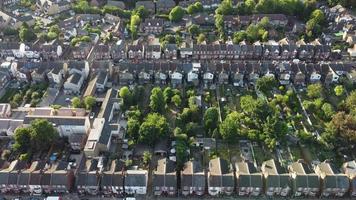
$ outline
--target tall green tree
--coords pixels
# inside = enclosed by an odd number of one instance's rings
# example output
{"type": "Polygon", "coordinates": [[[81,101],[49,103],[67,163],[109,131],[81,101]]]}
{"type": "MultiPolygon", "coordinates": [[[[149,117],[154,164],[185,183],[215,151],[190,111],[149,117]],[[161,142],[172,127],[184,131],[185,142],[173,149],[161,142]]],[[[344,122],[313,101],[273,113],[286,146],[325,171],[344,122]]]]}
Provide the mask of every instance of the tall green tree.
{"type": "Polygon", "coordinates": [[[207,109],[204,114],[204,122],[205,128],[208,133],[212,133],[214,130],[218,128],[219,124],[219,113],[218,108],[214,107],[211,107],[207,109]]]}
{"type": "Polygon", "coordinates": [[[166,118],[161,115],[157,113],[152,113],[154,114],[148,114],[145,119],[143,123],[141,125],[139,131],[139,142],[142,143],[152,146],[156,143],[155,142],[159,140],[168,136],[169,128],[166,118]]]}
{"type": "Polygon", "coordinates": [[[185,14],[185,10],[181,7],[179,6],[177,6],[173,8],[169,14],[169,17],[170,21],[174,22],[178,22],[181,21],[185,14]]]}
{"type": "Polygon", "coordinates": [[[166,105],[164,96],[162,91],[161,88],[157,87],[156,87],[152,89],[150,99],[150,107],[153,112],[161,113],[161,114],[165,111],[165,107],[166,105]]]}

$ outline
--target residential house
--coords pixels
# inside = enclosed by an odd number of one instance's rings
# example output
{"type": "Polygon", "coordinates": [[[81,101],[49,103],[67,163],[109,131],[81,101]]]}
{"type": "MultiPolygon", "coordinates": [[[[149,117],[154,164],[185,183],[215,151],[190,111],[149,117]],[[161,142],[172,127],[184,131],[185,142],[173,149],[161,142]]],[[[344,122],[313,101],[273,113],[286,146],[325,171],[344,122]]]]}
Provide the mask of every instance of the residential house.
{"type": "Polygon", "coordinates": [[[82,158],[82,160],[79,167],[78,172],[76,175],[76,183],[77,191],[79,194],[83,194],[96,195],[99,193],[100,184],[100,180],[99,169],[98,164],[99,164],[97,159],[90,159],[82,158]]]}
{"type": "Polygon", "coordinates": [[[34,69],[32,71],[30,75],[31,75],[31,81],[35,83],[46,83],[48,82],[47,71],[48,73],[48,68],[47,63],[41,63],[41,65],[34,69]]]}
{"type": "Polygon", "coordinates": [[[63,86],[64,88],[65,93],[70,94],[80,94],[81,90],[84,80],[83,76],[77,73],[72,73],[65,82],[63,86]]]}
{"type": "Polygon", "coordinates": [[[140,68],[141,68],[138,72],[138,82],[141,84],[147,84],[152,82],[152,79],[154,75],[153,68],[153,63],[142,63],[140,68]]]}
{"type": "Polygon", "coordinates": [[[280,46],[279,45],[276,41],[272,40],[267,41],[269,42],[264,43],[264,52],[263,57],[266,59],[271,59],[275,60],[279,59],[280,50],[280,46]]]}
{"type": "Polygon", "coordinates": [[[290,62],[281,62],[277,64],[276,68],[276,72],[278,76],[278,79],[281,85],[288,85],[290,83],[292,71],[290,62]]]}
{"type": "Polygon", "coordinates": [[[147,170],[139,169],[130,169],[125,172],[124,184],[125,190],[125,192],[128,194],[135,195],[133,194],[145,195],[147,192],[148,176],[148,172],[147,170]]]}
{"type": "MultiPolygon", "coordinates": [[[[260,78],[261,70],[261,63],[255,62],[246,62],[248,63],[244,63],[246,71],[247,77],[248,80],[250,85],[255,85],[256,81],[260,78]]],[[[271,65],[266,65],[269,66],[273,66],[271,65]]]]}
{"type": "Polygon", "coordinates": [[[197,195],[199,196],[204,195],[205,191],[206,183],[206,179],[204,169],[202,165],[199,161],[189,161],[187,162],[186,162],[182,171],[181,172],[181,184],[182,194],[186,196],[189,195],[197,195]]]}
{"type": "Polygon", "coordinates": [[[127,54],[127,58],[129,59],[133,59],[137,60],[138,59],[144,59],[144,54],[145,50],[144,45],[138,44],[135,45],[133,44],[131,45],[127,45],[127,51],[126,49],[127,54]]]}
{"type": "Polygon", "coordinates": [[[72,58],[76,60],[83,60],[87,59],[88,56],[92,48],[92,45],[88,43],[85,43],[81,42],[76,45],[77,46],[71,47],[72,54],[72,58]]]}
{"type": "Polygon", "coordinates": [[[201,64],[199,63],[184,63],[182,66],[185,73],[186,75],[187,73],[187,78],[186,80],[188,84],[192,84],[196,86],[199,84],[199,75],[201,67],[201,64]]]}
{"type": "Polygon", "coordinates": [[[310,63],[309,62],[306,66],[307,72],[307,79],[308,83],[316,83],[320,81],[321,77],[321,68],[319,64],[315,63],[316,64],[310,63]]]}
{"type": "Polygon", "coordinates": [[[177,59],[178,49],[177,45],[175,44],[165,44],[162,50],[163,52],[163,58],[170,60],[175,60],[177,59]]]}
{"type": "Polygon", "coordinates": [[[56,88],[57,87],[61,87],[59,86],[63,83],[66,73],[66,72],[64,68],[64,63],[62,62],[51,62],[52,69],[47,73],[47,76],[49,80],[49,82],[54,84],[56,88]]]}
{"type": "Polygon", "coordinates": [[[120,66],[119,64],[118,80],[120,85],[130,85],[135,82],[136,78],[136,68],[134,66],[130,66],[122,64],[120,66]]]}
{"type": "Polygon", "coordinates": [[[30,47],[32,50],[38,52],[43,60],[47,60],[45,61],[51,60],[51,61],[59,59],[63,54],[63,49],[61,45],[59,44],[58,40],[52,40],[51,42],[47,42],[42,44],[37,44],[30,47]]]}
{"type": "Polygon", "coordinates": [[[349,190],[350,186],[350,183],[348,178],[347,175],[342,173],[335,168],[332,164],[327,161],[324,161],[316,166],[315,168],[315,172],[321,179],[321,196],[325,197],[332,196],[337,197],[341,197],[345,195],[349,190]]]}
{"type": "Polygon", "coordinates": [[[169,63],[165,62],[157,62],[159,63],[154,63],[154,67],[155,71],[154,74],[154,78],[155,84],[166,84],[168,83],[169,69],[169,63]]]}
{"type": "Polygon", "coordinates": [[[342,167],[342,171],[349,177],[350,181],[350,194],[353,198],[354,197],[356,196],[356,162],[354,159],[353,161],[345,162],[342,167]]]}
{"type": "Polygon", "coordinates": [[[93,59],[98,60],[104,60],[109,59],[111,58],[110,53],[110,47],[108,45],[102,44],[98,44],[100,45],[96,45],[94,50],[93,51],[93,59]]]}
{"type": "Polygon", "coordinates": [[[29,169],[28,168],[30,175],[28,183],[29,187],[29,188],[28,192],[35,195],[40,195],[43,193],[42,184],[41,186],[42,177],[44,180],[43,175],[43,168],[44,170],[47,166],[46,162],[42,161],[34,161],[29,169]]]}
{"type": "Polygon", "coordinates": [[[289,172],[291,173],[292,181],[292,186],[293,196],[308,196],[313,197],[317,196],[320,192],[320,181],[319,177],[314,171],[306,162],[302,160],[297,160],[299,161],[295,162],[288,166],[289,172]]]}
{"type": "Polygon", "coordinates": [[[254,167],[253,163],[244,161],[245,162],[238,162],[235,164],[237,181],[236,190],[240,196],[256,196],[260,195],[263,191],[263,180],[262,173],[257,171],[258,170],[254,167]]]}
{"type": "Polygon", "coordinates": [[[312,60],[310,59],[314,58],[314,49],[313,45],[305,43],[304,40],[300,40],[296,42],[296,44],[298,48],[298,52],[297,54],[299,59],[302,60],[312,60]]]}
{"type": "Polygon", "coordinates": [[[112,46],[111,47],[111,51],[110,49],[111,58],[115,61],[113,62],[118,62],[119,60],[124,59],[127,57],[125,49],[125,45],[123,40],[119,40],[117,43],[112,46]]]}
{"type": "Polygon", "coordinates": [[[229,64],[217,64],[216,68],[218,69],[216,70],[218,74],[217,77],[218,75],[218,83],[221,84],[225,84],[225,85],[229,83],[230,74],[229,74],[231,70],[230,67],[232,66],[229,64]]]}
{"type": "Polygon", "coordinates": [[[233,193],[235,186],[235,178],[232,166],[229,162],[219,157],[209,161],[209,165],[208,178],[207,176],[208,182],[208,193],[213,196],[215,196],[221,194],[231,195],[233,193]]]}
{"type": "Polygon", "coordinates": [[[292,74],[291,79],[294,85],[297,86],[305,86],[306,84],[306,64],[304,63],[298,62],[300,63],[293,63],[291,66],[292,74]]]}
{"type": "Polygon", "coordinates": [[[157,45],[147,45],[145,48],[146,59],[160,59],[161,57],[161,47],[158,43],[157,45]]]}
{"type": "Polygon", "coordinates": [[[21,173],[18,174],[18,178],[17,182],[20,192],[24,193],[28,193],[41,194],[42,192],[39,182],[41,177],[41,174],[36,173],[35,171],[39,171],[44,165],[44,162],[34,161],[36,162],[32,162],[31,166],[29,168],[25,169],[22,170],[21,173]]]}
{"type": "Polygon", "coordinates": [[[136,2],[135,7],[136,8],[141,7],[139,6],[143,6],[150,14],[154,14],[155,12],[155,3],[152,1],[146,0],[148,1],[140,1],[136,2]]]}
{"type": "Polygon", "coordinates": [[[278,42],[280,46],[280,59],[283,60],[287,60],[296,58],[297,54],[297,48],[296,44],[295,44],[287,38],[285,38],[278,41],[278,42]]]}
{"type": "Polygon", "coordinates": [[[173,86],[174,87],[179,86],[183,84],[184,72],[182,68],[182,66],[177,64],[176,66],[175,64],[170,66],[172,68],[169,71],[169,75],[171,82],[171,83],[173,86]]]}
{"type": "Polygon", "coordinates": [[[321,68],[322,78],[324,82],[325,85],[331,85],[329,84],[334,83],[338,82],[339,78],[339,75],[331,68],[329,64],[321,64],[321,68]]]}
{"type": "MultiPolygon", "coordinates": [[[[51,177],[50,188],[52,193],[60,194],[64,194],[69,193],[72,189],[74,185],[74,172],[70,167],[69,163],[65,161],[60,161],[53,163],[51,168],[47,171],[50,173],[51,173],[51,177]]],[[[46,172],[43,173],[47,173],[47,172],[46,170],[46,172]]]]}
{"type": "Polygon", "coordinates": [[[141,26],[144,33],[145,32],[147,34],[153,34],[157,35],[162,33],[163,32],[164,24],[164,20],[161,18],[148,18],[143,22],[141,26]]]}
{"type": "Polygon", "coordinates": [[[216,65],[211,63],[210,64],[206,63],[207,64],[202,65],[202,67],[201,69],[203,81],[205,86],[209,86],[213,84],[214,82],[215,75],[216,69],[216,65]]]}
{"type": "Polygon", "coordinates": [[[162,158],[164,159],[160,159],[157,161],[157,165],[153,172],[153,180],[152,180],[154,195],[158,196],[163,194],[170,195],[175,195],[177,190],[177,173],[175,170],[175,163],[167,158],[162,158]]]}
{"type": "Polygon", "coordinates": [[[157,14],[168,13],[176,6],[176,4],[174,0],[157,0],[156,2],[155,0],[156,12],[157,14]]]}
{"type": "Polygon", "coordinates": [[[19,193],[21,188],[19,187],[18,182],[18,177],[22,170],[26,169],[26,163],[22,161],[17,160],[13,160],[8,167],[1,170],[0,173],[0,184],[1,190],[2,192],[6,192],[19,193]]]}
{"type": "Polygon", "coordinates": [[[96,75],[97,80],[95,84],[96,90],[100,92],[104,91],[107,85],[108,81],[108,73],[103,71],[100,71],[97,75],[97,77],[96,75]]]}
{"type": "Polygon", "coordinates": [[[320,43],[318,39],[313,40],[310,44],[314,46],[314,58],[320,60],[324,60],[328,59],[331,53],[331,49],[330,45],[325,45],[320,43]]]}
{"type": "Polygon", "coordinates": [[[54,15],[59,14],[66,11],[69,11],[71,7],[70,2],[65,0],[58,1],[50,0],[38,0],[36,3],[37,8],[44,13],[50,15],[54,15]]]}
{"type": "Polygon", "coordinates": [[[232,70],[232,81],[234,86],[239,87],[243,87],[244,85],[244,78],[246,71],[246,65],[243,63],[239,62],[239,63],[234,64],[231,66],[232,70]]]}
{"type": "Polygon", "coordinates": [[[111,163],[110,167],[108,170],[104,170],[101,175],[100,188],[104,195],[110,195],[114,194],[115,195],[120,194],[123,192],[124,178],[123,180],[124,174],[123,167],[123,163],[120,162],[114,159],[111,163]]]}
{"type": "Polygon", "coordinates": [[[261,169],[264,177],[265,183],[265,191],[266,195],[271,196],[277,195],[282,196],[288,196],[291,191],[290,181],[290,177],[288,172],[281,166],[279,162],[272,159],[266,161],[262,163],[261,169]]]}

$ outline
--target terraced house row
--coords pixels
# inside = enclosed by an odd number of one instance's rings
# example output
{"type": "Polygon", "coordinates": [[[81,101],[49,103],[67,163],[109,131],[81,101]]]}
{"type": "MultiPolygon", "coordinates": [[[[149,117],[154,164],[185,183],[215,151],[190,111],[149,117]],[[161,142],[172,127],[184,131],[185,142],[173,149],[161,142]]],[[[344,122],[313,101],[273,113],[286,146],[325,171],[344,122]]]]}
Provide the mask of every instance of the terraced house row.
{"type": "Polygon", "coordinates": [[[318,164],[313,167],[300,160],[291,164],[286,168],[273,159],[263,162],[262,167],[257,167],[253,164],[245,161],[232,163],[219,157],[211,160],[206,171],[200,161],[188,161],[184,166],[183,170],[178,173],[174,162],[166,158],[159,159],[152,170],[152,184],[148,185],[149,171],[144,169],[125,169],[123,162],[115,160],[106,164],[99,159],[87,159],[83,157],[77,167],[70,163],[62,161],[47,163],[40,161],[35,161],[29,165],[23,162],[16,160],[8,164],[3,164],[0,174],[0,188],[2,193],[27,193],[36,194],[65,193],[76,191],[80,194],[95,195],[102,194],[107,195],[138,194],[144,195],[148,193],[148,187],[152,187],[152,193],[157,196],[162,195],[169,195],[174,196],[180,193],[185,196],[192,195],[209,195],[213,196],[222,195],[257,196],[263,195],[272,196],[303,196],[342,197],[348,195],[356,197],[356,161],[345,162],[341,170],[336,169],[332,164],[326,161],[318,164]]]}
{"type": "Polygon", "coordinates": [[[167,58],[178,59],[180,58],[185,59],[204,60],[217,59],[226,60],[249,59],[282,60],[296,59],[305,60],[328,60],[333,54],[330,45],[323,44],[318,40],[307,43],[303,40],[295,41],[291,41],[286,38],[279,41],[270,40],[266,42],[257,42],[250,44],[244,41],[238,44],[226,43],[196,44],[186,45],[183,47],[179,47],[174,44],[168,44],[162,47],[159,43],[155,44],[131,44],[123,45],[120,47],[111,47],[104,48],[108,51],[111,51],[110,55],[114,59],[134,59],[138,60],[143,59],[160,59],[167,58]]]}
{"type": "Polygon", "coordinates": [[[195,85],[202,84],[208,85],[217,84],[231,84],[238,87],[242,87],[247,84],[254,85],[258,78],[265,76],[271,76],[276,78],[283,85],[293,83],[297,86],[304,86],[308,84],[320,82],[328,85],[339,81],[339,77],[343,76],[347,77],[350,81],[355,82],[356,69],[353,63],[325,62],[314,63],[296,62],[260,61],[239,61],[237,62],[222,63],[218,62],[181,63],[173,62],[143,62],[139,64],[133,63],[121,63],[114,68],[114,70],[118,76],[119,85],[131,84],[135,82],[142,84],[146,83],[165,84],[170,84],[177,86],[187,83],[195,85]]]}

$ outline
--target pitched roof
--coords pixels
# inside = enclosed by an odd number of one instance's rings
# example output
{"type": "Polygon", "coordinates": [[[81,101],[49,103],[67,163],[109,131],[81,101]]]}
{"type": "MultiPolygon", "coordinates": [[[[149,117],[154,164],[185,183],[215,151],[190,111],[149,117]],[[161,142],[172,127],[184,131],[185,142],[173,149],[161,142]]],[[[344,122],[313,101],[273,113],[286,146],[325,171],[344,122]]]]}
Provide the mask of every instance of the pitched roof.
{"type": "Polygon", "coordinates": [[[189,161],[185,163],[183,170],[181,173],[181,182],[182,186],[195,187],[200,187],[204,188],[205,186],[205,174],[202,166],[200,162],[196,161],[189,161]]]}
{"type": "Polygon", "coordinates": [[[257,172],[257,170],[251,162],[238,162],[235,164],[236,170],[236,177],[238,177],[238,186],[241,187],[256,187],[261,188],[263,187],[262,174],[261,172],[257,172]]]}

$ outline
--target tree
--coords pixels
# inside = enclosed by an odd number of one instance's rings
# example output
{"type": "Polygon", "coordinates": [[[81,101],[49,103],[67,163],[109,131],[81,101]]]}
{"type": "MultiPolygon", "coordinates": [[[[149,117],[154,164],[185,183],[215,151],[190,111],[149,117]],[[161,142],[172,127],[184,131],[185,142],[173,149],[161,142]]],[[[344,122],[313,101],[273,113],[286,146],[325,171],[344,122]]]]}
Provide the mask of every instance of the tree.
{"type": "Polygon", "coordinates": [[[241,42],[242,41],[247,39],[247,33],[244,31],[237,31],[239,32],[235,32],[233,36],[233,40],[234,44],[237,44],[241,42]]]}
{"type": "Polygon", "coordinates": [[[143,162],[145,165],[149,165],[150,162],[152,158],[152,154],[150,152],[146,151],[144,151],[143,156],[143,162]]]}
{"type": "Polygon", "coordinates": [[[202,33],[200,33],[197,39],[198,44],[199,44],[203,43],[206,39],[205,35],[202,33]]]}
{"type": "Polygon", "coordinates": [[[20,153],[26,152],[30,149],[31,139],[31,132],[30,134],[31,129],[22,127],[20,127],[15,130],[14,137],[15,142],[13,146],[14,150],[17,151],[22,152],[20,153]]]}
{"type": "Polygon", "coordinates": [[[256,88],[265,95],[267,96],[271,93],[272,89],[276,87],[277,86],[277,82],[275,78],[270,76],[264,76],[260,78],[259,78],[256,83],[256,88]]]}
{"type": "Polygon", "coordinates": [[[312,84],[308,85],[307,90],[307,96],[310,98],[319,98],[323,97],[323,86],[319,83],[315,83],[317,84],[312,84]]]}
{"type": "Polygon", "coordinates": [[[335,87],[334,90],[336,96],[342,96],[344,93],[344,87],[341,85],[339,85],[335,87]]]}
{"type": "Polygon", "coordinates": [[[139,120],[133,118],[129,118],[128,122],[127,123],[127,134],[129,137],[131,139],[136,142],[138,141],[139,137],[140,124],[139,120]]]}
{"type": "Polygon", "coordinates": [[[174,93],[171,87],[166,87],[163,92],[163,95],[166,103],[170,103],[172,98],[174,95],[174,93]]]}
{"type": "Polygon", "coordinates": [[[321,108],[324,113],[324,115],[326,119],[330,119],[334,113],[335,112],[333,106],[329,103],[324,103],[321,108]]]}
{"type": "Polygon", "coordinates": [[[179,107],[181,105],[182,101],[180,96],[179,95],[175,95],[172,97],[172,101],[176,107],[179,107]]]}
{"type": "Polygon", "coordinates": [[[43,149],[47,147],[47,146],[43,144],[52,144],[58,137],[59,136],[57,131],[53,126],[53,124],[46,120],[42,119],[35,119],[35,120],[31,122],[31,129],[30,133],[33,146],[31,147],[36,148],[43,149]]]}
{"type": "Polygon", "coordinates": [[[220,38],[224,38],[225,34],[224,25],[224,16],[220,14],[215,14],[215,26],[217,29],[217,30],[219,33],[220,38]]]}
{"type": "Polygon", "coordinates": [[[129,28],[131,32],[131,37],[134,38],[135,38],[137,34],[138,26],[140,24],[141,20],[140,16],[136,14],[137,15],[132,15],[130,19],[130,24],[129,28]]]}
{"type": "Polygon", "coordinates": [[[344,112],[339,112],[334,115],[333,115],[332,119],[327,125],[325,129],[325,131],[322,135],[323,140],[330,143],[334,144],[336,146],[342,146],[346,144],[344,143],[354,144],[356,141],[356,116],[351,114],[347,114],[344,112]]]}
{"type": "Polygon", "coordinates": [[[72,98],[71,102],[73,107],[75,108],[79,108],[83,107],[81,99],[79,97],[75,97],[73,98],[72,98]]]}
{"type": "Polygon", "coordinates": [[[218,129],[219,123],[219,112],[217,108],[215,107],[211,107],[207,109],[204,114],[204,122],[205,128],[207,132],[208,133],[212,133],[217,127],[218,129]]]}
{"type": "Polygon", "coordinates": [[[132,14],[133,15],[137,15],[142,19],[148,18],[146,17],[149,15],[149,11],[143,6],[139,6],[138,8],[135,8],[132,14]]]}
{"type": "Polygon", "coordinates": [[[190,27],[189,25],[188,31],[192,36],[196,36],[200,33],[200,29],[198,25],[194,24],[193,23],[190,27]]]}
{"type": "Polygon", "coordinates": [[[215,11],[216,14],[223,15],[231,15],[235,12],[234,11],[232,4],[232,1],[230,0],[223,0],[215,11]]]}
{"type": "Polygon", "coordinates": [[[203,10],[203,6],[201,2],[196,2],[196,3],[189,5],[187,9],[187,13],[190,14],[194,14],[200,12],[204,11],[203,10]]]}
{"type": "Polygon", "coordinates": [[[178,6],[175,7],[170,11],[169,16],[170,21],[174,22],[178,22],[181,21],[185,13],[185,11],[182,7],[178,6]]]}
{"type": "Polygon", "coordinates": [[[245,8],[245,14],[251,14],[253,11],[256,5],[255,1],[253,0],[247,0],[244,2],[245,8]]]}
{"type": "Polygon", "coordinates": [[[86,96],[84,99],[84,103],[85,107],[87,110],[91,110],[94,105],[95,105],[96,101],[96,99],[92,96],[86,96]]]}
{"type": "Polygon", "coordinates": [[[234,111],[229,114],[226,117],[222,122],[220,125],[220,133],[223,139],[228,142],[235,142],[239,135],[240,129],[241,124],[239,123],[242,116],[241,114],[235,111],[234,111]]]}
{"type": "Polygon", "coordinates": [[[350,112],[353,112],[351,113],[356,114],[356,90],[353,90],[348,96],[346,99],[346,105],[350,112]]]}
{"type": "Polygon", "coordinates": [[[157,113],[152,113],[154,114],[148,114],[145,119],[143,123],[141,125],[139,131],[139,142],[147,144],[151,146],[157,141],[161,139],[166,137],[168,135],[169,127],[166,118],[161,115],[157,113]]]}
{"type": "Polygon", "coordinates": [[[133,96],[131,92],[127,86],[125,86],[120,89],[119,94],[120,98],[122,98],[122,104],[123,102],[122,108],[125,110],[131,106],[132,104],[132,96],[133,96]]]}
{"type": "Polygon", "coordinates": [[[162,91],[161,88],[157,87],[156,87],[152,89],[150,99],[150,108],[151,108],[153,112],[162,113],[164,112],[165,108],[166,105],[164,96],[162,91]]]}
{"type": "Polygon", "coordinates": [[[32,29],[25,23],[23,23],[20,28],[19,31],[19,37],[22,42],[28,42],[32,41],[36,39],[36,36],[32,29]]]}

